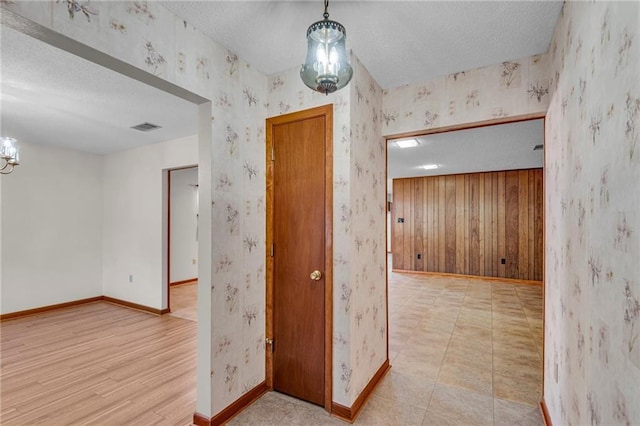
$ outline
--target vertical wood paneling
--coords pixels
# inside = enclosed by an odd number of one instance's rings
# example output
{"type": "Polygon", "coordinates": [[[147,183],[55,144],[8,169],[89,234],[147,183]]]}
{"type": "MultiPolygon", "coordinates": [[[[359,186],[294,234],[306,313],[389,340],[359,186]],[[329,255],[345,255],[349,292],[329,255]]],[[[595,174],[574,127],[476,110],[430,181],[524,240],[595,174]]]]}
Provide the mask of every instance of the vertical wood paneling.
{"type": "Polygon", "coordinates": [[[424,217],[424,224],[426,231],[424,237],[424,246],[426,247],[425,258],[425,270],[434,270],[436,262],[436,254],[434,249],[435,239],[434,225],[436,225],[437,216],[434,212],[435,207],[434,194],[434,189],[435,179],[430,179],[425,181],[424,190],[424,204],[427,212],[424,217]]]}
{"type": "Polygon", "coordinates": [[[393,192],[392,217],[392,264],[394,269],[404,269],[404,261],[403,257],[404,253],[404,243],[403,241],[405,233],[403,228],[404,224],[398,223],[398,219],[404,216],[404,204],[405,200],[404,193],[404,187],[406,180],[402,179],[395,179],[393,182],[393,192]]]}
{"type": "Polygon", "coordinates": [[[465,222],[467,210],[466,208],[465,189],[465,175],[455,175],[455,209],[456,213],[455,230],[455,250],[456,254],[455,267],[455,273],[461,274],[465,274],[465,248],[467,239],[465,233],[465,222]]]}
{"type": "Polygon", "coordinates": [[[497,177],[497,209],[498,207],[497,216],[497,249],[498,257],[497,255],[498,263],[498,277],[506,277],[506,265],[501,262],[502,259],[506,259],[506,242],[505,238],[506,228],[506,191],[505,193],[506,172],[498,172],[497,177]]]}
{"type": "Polygon", "coordinates": [[[469,213],[469,220],[466,221],[468,229],[468,241],[466,254],[468,265],[467,269],[469,275],[481,275],[480,268],[481,253],[480,244],[479,225],[480,227],[479,212],[480,206],[479,191],[480,183],[479,185],[480,174],[465,175],[468,182],[467,188],[468,196],[467,208],[469,213]]]}
{"type": "Polygon", "coordinates": [[[434,178],[437,179],[438,193],[438,260],[438,264],[437,271],[442,271],[446,270],[446,196],[445,175],[434,178]]]}
{"type": "Polygon", "coordinates": [[[527,178],[528,194],[529,199],[526,207],[528,208],[528,219],[527,223],[528,227],[528,254],[527,258],[528,264],[528,276],[535,275],[535,249],[534,245],[535,235],[535,216],[534,212],[535,208],[535,174],[533,170],[529,170],[527,178]],[[533,227],[529,226],[534,223],[533,227]]]}
{"type": "Polygon", "coordinates": [[[456,184],[455,176],[446,176],[445,179],[446,203],[445,214],[445,237],[445,270],[455,272],[456,268],[456,184]]]}
{"type": "Polygon", "coordinates": [[[414,195],[412,202],[414,216],[413,225],[414,229],[413,236],[414,246],[412,251],[413,257],[413,261],[414,267],[411,269],[421,271],[425,270],[424,265],[425,247],[423,243],[424,227],[423,217],[426,213],[427,209],[423,207],[425,206],[423,193],[424,179],[411,179],[413,186],[412,190],[414,195]]]}
{"type": "Polygon", "coordinates": [[[392,213],[392,235],[393,267],[397,269],[453,273],[535,280],[542,280],[543,218],[542,169],[398,179],[393,180],[394,198],[392,213]],[[404,223],[398,223],[397,218],[405,218],[404,223]],[[503,257],[507,264],[500,264],[503,257]]]}
{"type": "Polygon", "coordinates": [[[403,215],[404,222],[402,228],[405,233],[405,237],[403,239],[403,269],[411,269],[412,265],[411,264],[412,257],[411,252],[412,239],[411,238],[412,233],[411,224],[411,201],[412,197],[411,188],[412,180],[409,179],[404,182],[403,191],[403,196],[405,201],[403,215]]]}
{"type": "Polygon", "coordinates": [[[529,236],[528,227],[528,204],[529,200],[528,195],[528,170],[521,170],[518,175],[519,179],[518,194],[518,234],[519,238],[518,253],[518,274],[516,278],[524,279],[524,277],[528,276],[528,256],[529,258],[528,247],[529,236]]]}
{"type": "Polygon", "coordinates": [[[506,204],[505,211],[505,249],[506,266],[505,277],[510,278],[518,278],[519,226],[519,205],[518,201],[519,195],[519,175],[518,171],[507,171],[505,179],[506,204]]]}
{"type": "Polygon", "coordinates": [[[542,173],[535,173],[534,176],[535,198],[534,217],[535,236],[534,239],[534,280],[543,280],[543,241],[544,229],[543,214],[544,210],[543,199],[543,177],[542,173]]]}
{"type": "Polygon", "coordinates": [[[485,262],[486,256],[485,226],[483,225],[486,223],[485,216],[485,177],[486,173],[482,173],[478,175],[479,186],[478,199],[478,240],[480,253],[479,256],[479,271],[478,275],[485,276],[487,275],[485,262]]]}
{"type": "Polygon", "coordinates": [[[498,175],[495,173],[491,173],[491,182],[492,190],[491,201],[492,205],[491,209],[492,213],[491,225],[492,253],[492,276],[498,276],[499,259],[498,250],[498,179],[498,175]]]}

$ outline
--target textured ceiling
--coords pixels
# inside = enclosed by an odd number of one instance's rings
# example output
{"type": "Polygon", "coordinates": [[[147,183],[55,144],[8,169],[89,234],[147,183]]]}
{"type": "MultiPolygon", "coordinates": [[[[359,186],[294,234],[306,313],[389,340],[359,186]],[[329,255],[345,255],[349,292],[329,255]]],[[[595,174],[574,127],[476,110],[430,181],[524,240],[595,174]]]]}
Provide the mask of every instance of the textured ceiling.
{"type": "MultiPolygon", "coordinates": [[[[0,133],[26,142],[51,144],[96,153],[107,153],[172,139],[196,133],[196,107],[190,103],[2,26],[0,35],[1,67],[0,133]],[[162,129],[146,134],[128,128],[146,121],[161,125],[162,129]]],[[[467,2],[332,1],[329,7],[331,17],[347,26],[348,45],[370,70],[384,88],[424,81],[436,76],[469,69],[546,51],[561,8],[561,2],[467,2]]],[[[309,24],[322,18],[322,1],[225,1],[161,2],[168,8],[201,29],[215,40],[235,51],[245,60],[268,74],[299,66],[304,56],[306,30],[309,24]]]]}
{"type": "Polygon", "coordinates": [[[400,148],[393,142],[388,142],[388,178],[423,176],[533,168],[543,167],[543,150],[533,151],[533,147],[543,143],[544,137],[543,119],[535,120],[423,136],[417,138],[421,145],[413,148],[400,148]],[[438,164],[439,168],[435,170],[424,170],[419,167],[426,164],[438,164]]]}
{"type": "MultiPolygon", "coordinates": [[[[334,1],[329,4],[330,18],[342,23],[347,28],[347,45],[363,63],[383,89],[426,81],[435,77],[541,53],[547,52],[562,6],[561,1],[473,1],[334,1]]],[[[313,22],[322,19],[323,1],[162,1],[161,4],[223,45],[237,53],[241,58],[268,75],[302,65],[305,56],[307,27],[313,22]]]]}
{"type": "Polygon", "coordinates": [[[191,135],[197,132],[197,107],[191,103],[51,46],[7,27],[1,26],[1,100],[0,131],[3,136],[12,136],[23,142],[54,145],[100,154],[108,153],[191,135]],[[145,133],[129,128],[143,122],[149,122],[162,126],[159,130],[145,133]]]}

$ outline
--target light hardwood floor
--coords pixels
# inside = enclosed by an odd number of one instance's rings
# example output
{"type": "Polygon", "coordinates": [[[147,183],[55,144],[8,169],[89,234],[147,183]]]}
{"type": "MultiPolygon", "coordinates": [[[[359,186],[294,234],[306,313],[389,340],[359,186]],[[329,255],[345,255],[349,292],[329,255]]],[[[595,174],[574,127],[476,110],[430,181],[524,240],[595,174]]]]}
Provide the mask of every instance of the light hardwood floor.
{"type": "MultiPolygon", "coordinates": [[[[542,341],[542,288],[537,286],[517,285],[459,278],[436,278],[418,275],[390,273],[389,285],[390,357],[392,367],[364,408],[355,424],[370,425],[542,425],[537,405],[541,393],[542,341]]],[[[169,315],[161,317],[101,302],[1,322],[0,424],[5,425],[152,425],[186,425],[191,423],[195,407],[196,322],[169,315]]],[[[229,423],[235,425],[339,425],[344,423],[327,415],[323,409],[271,391],[229,423]]]]}
{"type": "Polygon", "coordinates": [[[162,317],[102,302],[97,302],[8,321],[1,323],[0,425],[70,425],[83,424],[106,425],[149,425],[153,424],[190,425],[195,408],[196,322],[167,315],[162,317]]]}
{"type": "Polygon", "coordinates": [[[171,315],[182,318],[194,321],[197,321],[197,282],[192,282],[194,283],[170,286],[170,301],[171,315]]]}

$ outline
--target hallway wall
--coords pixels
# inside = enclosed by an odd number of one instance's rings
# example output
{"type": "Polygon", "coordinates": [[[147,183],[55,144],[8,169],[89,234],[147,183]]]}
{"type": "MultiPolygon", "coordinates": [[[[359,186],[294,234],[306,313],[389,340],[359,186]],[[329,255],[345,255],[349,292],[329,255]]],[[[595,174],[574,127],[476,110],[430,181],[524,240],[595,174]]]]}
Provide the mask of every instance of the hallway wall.
{"type": "Polygon", "coordinates": [[[102,175],[102,156],[59,147],[41,145],[20,141],[20,146],[22,162],[12,174],[0,177],[2,186],[1,211],[2,248],[0,262],[1,293],[0,313],[4,314],[89,298],[102,295],[102,175]]]}
{"type": "Polygon", "coordinates": [[[167,169],[198,164],[198,143],[196,135],[183,138],[139,147],[104,156],[104,216],[102,240],[103,266],[102,278],[104,295],[158,309],[167,309],[167,282],[166,241],[163,237],[167,219],[165,208],[167,197],[167,169]]]}
{"type": "Polygon", "coordinates": [[[566,2],[550,48],[553,82],[551,86],[552,97],[546,121],[546,256],[545,363],[544,394],[552,424],[640,424],[640,247],[640,82],[640,2],[608,2],[596,3],[566,2]]]}

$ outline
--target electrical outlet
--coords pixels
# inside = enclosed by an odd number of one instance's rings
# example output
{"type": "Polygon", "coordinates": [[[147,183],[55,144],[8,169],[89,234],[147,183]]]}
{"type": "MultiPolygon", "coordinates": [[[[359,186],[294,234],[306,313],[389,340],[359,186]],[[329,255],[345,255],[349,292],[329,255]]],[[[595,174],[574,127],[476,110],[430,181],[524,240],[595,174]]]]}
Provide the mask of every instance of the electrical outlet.
{"type": "Polygon", "coordinates": [[[504,264],[502,265],[506,264],[506,259],[504,258],[501,259],[501,264],[504,264]]]}
{"type": "Polygon", "coordinates": [[[133,276],[131,273],[129,276],[129,282],[132,283],[133,281],[133,276]]]}
{"type": "Polygon", "coordinates": [[[197,259],[193,258],[192,260],[192,264],[195,265],[197,264],[197,259]]]}
{"type": "Polygon", "coordinates": [[[417,259],[420,260],[422,259],[422,256],[419,252],[417,255],[417,259]]]}

